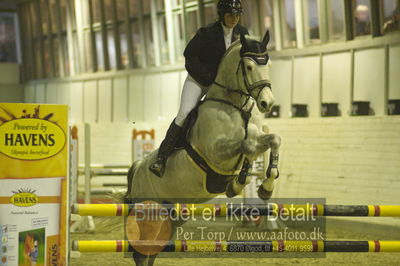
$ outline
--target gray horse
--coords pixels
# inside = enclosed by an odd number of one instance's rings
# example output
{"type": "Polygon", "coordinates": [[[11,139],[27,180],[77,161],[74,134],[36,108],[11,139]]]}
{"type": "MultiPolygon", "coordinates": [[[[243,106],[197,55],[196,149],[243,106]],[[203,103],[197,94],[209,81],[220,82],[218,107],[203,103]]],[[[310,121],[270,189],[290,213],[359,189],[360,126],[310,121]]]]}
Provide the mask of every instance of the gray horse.
{"type": "MultiPolygon", "coordinates": [[[[257,114],[270,112],[274,103],[269,76],[270,64],[266,46],[270,40],[268,31],[261,42],[255,40],[249,37],[241,36],[226,52],[221,62],[215,82],[209,89],[206,98],[197,109],[197,118],[187,134],[187,142],[184,149],[177,150],[169,157],[163,178],[158,178],[148,170],[150,165],[157,157],[158,149],[151,153],[142,161],[133,164],[128,175],[128,187],[127,198],[134,201],[138,199],[152,199],[161,202],[172,199],[180,200],[189,199],[193,203],[203,202],[207,199],[211,199],[222,193],[226,193],[228,197],[232,197],[240,193],[246,184],[246,174],[240,175],[243,168],[264,152],[271,148],[270,161],[266,177],[258,191],[259,198],[269,199],[272,193],[274,180],[279,176],[278,165],[280,137],[274,134],[267,134],[262,131],[261,119],[257,118],[257,114]]],[[[138,253],[133,256],[137,265],[153,265],[154,257],[147,257],[138,253]]]]}

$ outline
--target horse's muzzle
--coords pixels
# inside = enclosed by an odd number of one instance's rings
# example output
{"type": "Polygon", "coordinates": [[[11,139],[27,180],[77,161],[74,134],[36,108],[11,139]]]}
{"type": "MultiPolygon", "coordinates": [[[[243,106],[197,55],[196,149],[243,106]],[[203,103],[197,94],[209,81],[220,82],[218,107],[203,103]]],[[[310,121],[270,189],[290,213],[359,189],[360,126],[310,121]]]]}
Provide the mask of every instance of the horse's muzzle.
{"type": "Polygon", "coordinates": [[[271,84],[269,80],[261,80],[257,82],[256,82],[250,86],[248,90],[252,97],[256,100],[258,109],[261,113],[265,113],[270,112],[271,109],[274,104],[274,100],[271,91],[271,84]]]}
{"type": "Polygon", "coordinates": [[[268,108],[268,104],[267,101],[262,100],[260,103],[261,107],[266,110],[268,108]]]}
{"type": "Polygon", "coordinates": [[[273,100],[269,101],[264,100],[260,100],[258,104],[258,108],[261,113],[266,113],[268,114],[271,110],[274,104],[274,101],[273,100]]]}

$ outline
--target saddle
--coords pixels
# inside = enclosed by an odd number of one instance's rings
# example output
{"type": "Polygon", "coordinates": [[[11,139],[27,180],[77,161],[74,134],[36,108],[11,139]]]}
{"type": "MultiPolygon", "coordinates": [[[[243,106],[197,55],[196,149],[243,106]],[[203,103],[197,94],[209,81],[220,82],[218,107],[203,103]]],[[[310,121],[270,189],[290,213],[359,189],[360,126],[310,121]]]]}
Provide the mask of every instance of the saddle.
{"type": "Polygon", "coordinates": [[[189,137],[190,132],[198,118],[198,113],[200,106],[206,101],[200,101],[196,107],[190,112],[186,119],[182,130],[182,134],[175,146],[175,150],[185,149],[191,159],[200,169],[206,173],[206,188],[209,193],[214,194],[220,194],[226,192],[226,188],[229,183],[235,179],[239,177],[239,182],[244,184],[247,173],[250,167],[249,167],[247,159],[242,155],[239,161],[238,160],[238,165],[242,165],[241,171],[235,171],[239,174],[230,175],[219,173],[212,169],[203,156],[190,144],[189,137]]]}

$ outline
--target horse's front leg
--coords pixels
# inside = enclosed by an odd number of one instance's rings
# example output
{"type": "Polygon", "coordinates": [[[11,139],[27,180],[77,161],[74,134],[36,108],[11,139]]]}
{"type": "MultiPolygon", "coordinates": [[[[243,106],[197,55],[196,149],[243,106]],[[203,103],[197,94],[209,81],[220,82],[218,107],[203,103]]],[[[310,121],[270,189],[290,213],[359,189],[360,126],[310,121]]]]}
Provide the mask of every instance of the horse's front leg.
{"type": "Polygon", "coordinates": [[[272,134],[267,134],[259,138],[259,143],[263,146],[267,148],[271,148],[268,168],[266,172],[266,178],[261,185],[258,190],[258,195],[262,200],[267,200],[271,198],[274,187],[274,182],[279,176],[279,171],[278,167],[279,159],[279,148],[281,143],[281,139],[278,135],[272,134]]]}
{"type": "Polygon", "coordinates": [[[214,151],[213,153],[215,154],[218,160],[225,161],[231,159],[240,154],[243,154],[250,157],[254,155],[256,151],[256,145],[249,140],[242,140],[222,138],[223,139],[220,139],[215,142],[214,151]]]}
{"type": "MultiPolygon", "coordinates": [[[[228,160],[240,154],[243,154],[247,157],[254,157],[256,150],[256,145],[254,141],[246,140],[219,139],[216,143],[215,147],[216,149],[215,153],[219,160],[228,160]]],[[[231,198],[241,193],[244,188],[246,184],[247,174],[252,165],[246,158],[240,173],[238,177],[233,180],[227,185],[226,192],[227,197],[231,198]]]]}

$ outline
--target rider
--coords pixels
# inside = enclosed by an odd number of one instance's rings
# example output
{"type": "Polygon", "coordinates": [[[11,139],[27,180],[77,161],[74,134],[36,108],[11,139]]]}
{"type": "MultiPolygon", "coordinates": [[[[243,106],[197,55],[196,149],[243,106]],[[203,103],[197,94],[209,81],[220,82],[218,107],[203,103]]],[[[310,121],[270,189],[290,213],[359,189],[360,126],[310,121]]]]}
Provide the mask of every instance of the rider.
{"type": "Polygon", "coordinates": [[[184,52],[185,60],[185,65],[188,75],[183,86],[179,111],[176,117],[170,126],[163,141],[160,146],[157,159],[148,169],[161,178],[164,173],[166,163],[168,156],[172,153],[181,133],[184,122],[187,116],[200,100],[208,92],[208,87],[212,85],[216,77],[219,64],[225,52],[236,39],[243,35],[249,35],[248,30],[244,27],[238,24],[240,16],[243,12],[241,0],[219,0],[217,7],[219,20],[205,27],[200,28],[194,37],[188,44],[184,52]]]}

